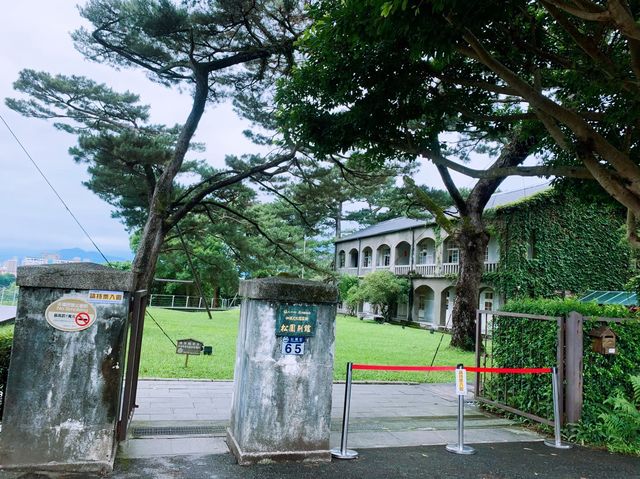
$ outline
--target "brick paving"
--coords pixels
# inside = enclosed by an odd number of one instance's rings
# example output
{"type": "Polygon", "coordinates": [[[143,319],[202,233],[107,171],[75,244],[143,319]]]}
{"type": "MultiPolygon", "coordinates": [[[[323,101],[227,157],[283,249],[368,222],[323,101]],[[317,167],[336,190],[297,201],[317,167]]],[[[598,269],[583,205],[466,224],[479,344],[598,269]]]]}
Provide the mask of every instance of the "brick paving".
{"type": "MultiPolygon", "coordinates": [[[[207,434],[184,434],[145,436],[135,436],[121,445],[120,457],[131,458],[197,454],[219,454],[227,452],[223,433],[229,418],[233,383],[220,381],[142,380],[138,387],[138,404],[131,427],[133,432],[138,428],[182,427],[187,429],[205,425],[214,432],[207,434]]],[[[454,443],[457,438],[456,426],[457,401],[452,384],[364,384],[354,383],[352,391],[349,440],[349,448],[400,447],[454,443]]],[[[541,436],[508,420],[497,418],[480,410],[469,402],[465,410],[465,442],[471,443],[517,442],[542,440],[541,436]]],[[[344,397],[344,384],[334,384],[332,399],[332,424],[331,447],[339,447],[344,397]]]]}

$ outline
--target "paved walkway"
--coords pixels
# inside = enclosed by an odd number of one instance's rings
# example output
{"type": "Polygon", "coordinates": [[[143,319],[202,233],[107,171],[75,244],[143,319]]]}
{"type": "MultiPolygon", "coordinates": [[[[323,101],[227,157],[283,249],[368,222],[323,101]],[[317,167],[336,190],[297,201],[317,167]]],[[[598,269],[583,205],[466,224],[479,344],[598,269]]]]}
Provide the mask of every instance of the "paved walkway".
{"type": "Polygon", "coordinates": [[[16,306],[10,306],[0,305],[0,322],[2,322],[11,320],[15,319],[16,313],[16,306]]]}
{"type": "MultiPolygon", "coordinates": [[[[361,453],[355,461],[336,460],[318,464],[292,463],[238,466],[224,443],[222,435],[228,420],[232,383],[193,381],[142,381],[139,386],[139,407],[131,430],[156,432],[154,438],[140,434],[124,443],[109,479],[333,479],[385,479],[395,477],[409,479],[587,479],[613,478],[640,479],[640,458],[610,454],[604,451],[575,447],[568,450],[557,450],[543,445],[538,436],[507,421],[490,416],[469,405],[466,415],[466,443],[472,443],[477,453],[471,456],[460,456],[446,452],[443,444],[452,441],[455,424],[456,402],[451,385],[375,385],[355,384],[352,393],[352,416],[349,446],[361,453]],[[175,435],[159,434],[162,426],[175,435]]],[[[0,479],[99,479],[86,474],[30,474],[0,472],[0,479]]],[[[334,385],[333,432],[331,441],[336,446],[341,418],[344,384],[334,385]]]]}
{"type": "MultiPolygon", "coordinates": [[[[202,381],[140,381],[138,388],[138,404],[130,430],[132,438],[121,445],[120,456],[127,458],[197,454],[218,454],[227,452],[224,436],[229,418],[233,383],[202,381]]],[[[417,385],[379,384],[357,384],[353,384],[349,434],[349,448],[416,446],[453,443],[457,438],[457,401],[452,384],[421,384],[417,385]]],[[[483,443],[533,441],[543,439],[539,435],[508,420],[496,417],[479,410],[475,405],[468,403],[465,414],[465,441],[469,443],[483,443]]],[[[331,447],[339,447],[345,384],[334,384],[333,391],[331,447]]]]}
{"type": "Polygon", "coordinates": [[[258,465],[246,467],[236,465],[232,454],[224,454],[201,456],[177,456],[162,458],[149,458],[117,461],[115,470],[109,479],[181,479],[337,479],[387,479],[392,478],[415,479],[535,479],[640,479],[640,458],[610,454],[606,452],[577,447],[567,450],[558,450],[547,447],[541,442],[519,442],[515,443],[475,444],[477,454],[470,456],[460,456],[446,452],[443,446],[431,446],[375,449],[361,449],[359,458],[351,461],[334,460],[330,463],[316,464],[302,464],[298,463],[258,465]]]}

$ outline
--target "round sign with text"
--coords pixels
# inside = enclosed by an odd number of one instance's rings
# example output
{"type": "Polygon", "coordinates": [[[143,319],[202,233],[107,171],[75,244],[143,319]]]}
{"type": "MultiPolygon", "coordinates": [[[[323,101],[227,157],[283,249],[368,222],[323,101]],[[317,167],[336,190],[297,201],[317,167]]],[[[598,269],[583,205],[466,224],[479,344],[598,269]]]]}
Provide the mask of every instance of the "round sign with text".
{"type": "Polygon", "coordinates": [[[89,328],[95,322],[96,316],[96,311],[94,306],[82,298],[72,297],[64,297],[55,301],[48,306],[45,312],[45,318],[50,325],[58,330],[70,332],[79,331],[89,328]]]}

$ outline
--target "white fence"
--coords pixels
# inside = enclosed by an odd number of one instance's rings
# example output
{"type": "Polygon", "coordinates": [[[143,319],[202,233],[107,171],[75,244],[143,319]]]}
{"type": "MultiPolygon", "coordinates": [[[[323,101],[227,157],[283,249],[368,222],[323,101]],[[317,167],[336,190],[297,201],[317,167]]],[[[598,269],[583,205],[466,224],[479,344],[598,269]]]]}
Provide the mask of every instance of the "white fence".
{"type": "Polygon", "coordinates": [[[0,305],[13,306],[17,305],[18,287],[16,286],[5,288],[0,288],[0,305]]]}
{"type": "MultiPolygon", "coordinates": [[[[413,266],[413,271],[423,277],[441,277],[449,275],[456,275],[459,271],[459,263],[444,263],[440,264],[417,264],[413,266]]],[[[347,274],[363,276],[374,271],[386,270],[390,270],[399,275],[407,275],[411,273],[411,266],[407,265],[396,265],[392,267],[388,266],[365,267],[357,268],[338,268],[338,272],[342,274],[347,274]]],[[[495,272],[498,270],[499,262],[495,261],[488,261],[484,263],[484,272],[495,272]]]]}
{"type": "MultiPolygon", "coordinates": [[[[204,310],[206,304],[210,309],[214,309],[214,298],[207,299],[197,296],[171,295],[160,294],[150,294],[148,306],[175,309],[204,310]]],[[[240,306],[240,298],[236,297],[232,298],[220,298],[218,309],[230,309],[240,306]]]]}

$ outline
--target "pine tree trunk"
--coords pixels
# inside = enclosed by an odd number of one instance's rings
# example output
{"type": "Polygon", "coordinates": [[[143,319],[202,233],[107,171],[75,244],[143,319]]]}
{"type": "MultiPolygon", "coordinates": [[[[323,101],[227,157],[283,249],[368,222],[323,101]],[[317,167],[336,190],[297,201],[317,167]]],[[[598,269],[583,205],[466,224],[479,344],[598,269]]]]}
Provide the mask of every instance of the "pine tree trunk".
{"type": "Polygon", "coordinates": [[[134,274],[134,280],[135,290],[149,290],[152,284],[157,262],[166,233],[164,226],[164,219],[162,213],[152,211],[149,216],[145,225],[132,266],[132,271],[134,274]]]}
{"type": "Polygon", "coordinates": [[[484,270],[484,256],[489,240],[489,236],[481,220],[479,219],[472,220],[465,218],[457,236],[460,251],[459,274],[456,286],[456,299],[452,314],[453,320],[451,345],[470,351],[475,349],[475,334],[476,312],[478,305],[480,287],[484,270]]]}
{"type": "Polygon", "coordinates": [[[149,208],[149,215],[141,236],[132,267],[134,275],[135,290],[150,290],[164,239],[170,228],[166,226],[170,211],[173,186],[173,182],[180,170],[192,139],[205,108],[208,94],[208,72],[195,69],[194,74],[196,86],[191,111],[181,130],[174,149],[173,157],[164,169],[156,183],[149,208]]]}

